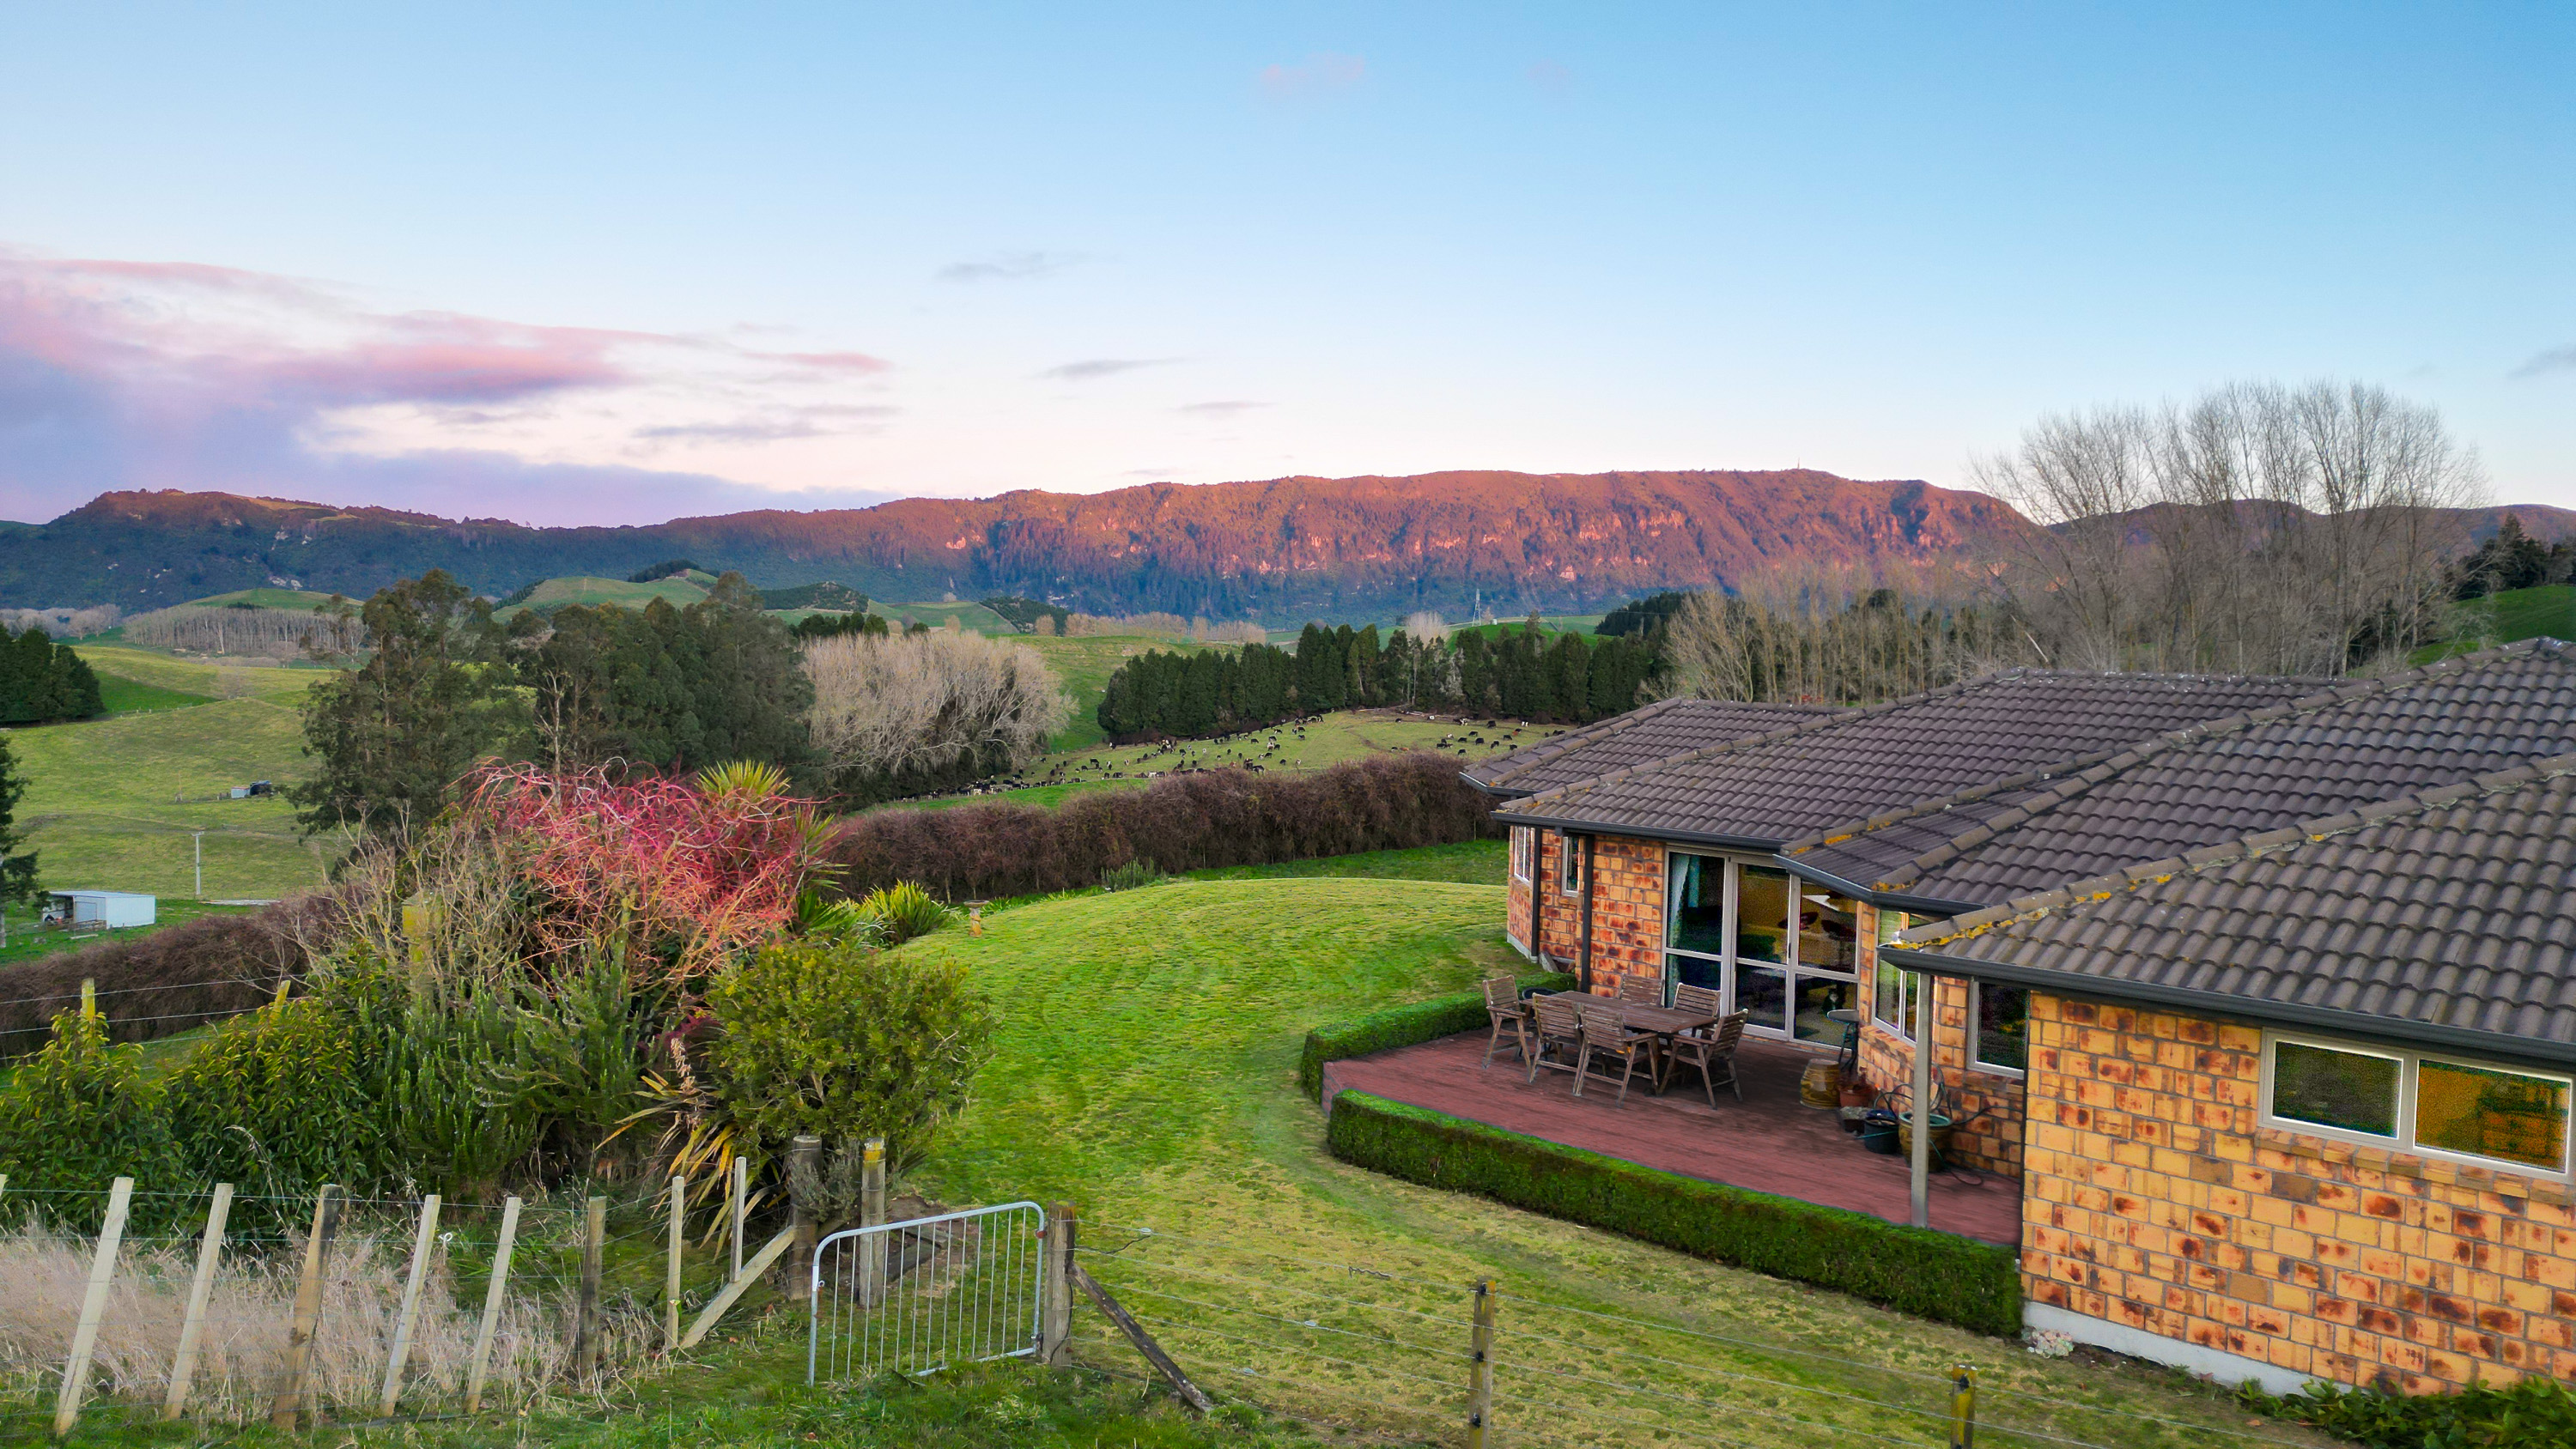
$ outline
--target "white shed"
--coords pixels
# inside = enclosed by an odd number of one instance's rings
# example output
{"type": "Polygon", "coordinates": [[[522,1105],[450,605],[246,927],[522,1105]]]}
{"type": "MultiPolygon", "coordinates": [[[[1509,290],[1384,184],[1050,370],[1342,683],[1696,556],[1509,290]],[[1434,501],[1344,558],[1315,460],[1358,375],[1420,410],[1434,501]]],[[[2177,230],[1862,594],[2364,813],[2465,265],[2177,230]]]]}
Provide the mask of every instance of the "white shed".
{"type": "Polygon", "coordinates": [[[116,928],[153,925],[156,921],[157,899],[154,895],[98,890],[54,890],[47,893],[53,901],[46,914],[51,919],[116,928]]]}

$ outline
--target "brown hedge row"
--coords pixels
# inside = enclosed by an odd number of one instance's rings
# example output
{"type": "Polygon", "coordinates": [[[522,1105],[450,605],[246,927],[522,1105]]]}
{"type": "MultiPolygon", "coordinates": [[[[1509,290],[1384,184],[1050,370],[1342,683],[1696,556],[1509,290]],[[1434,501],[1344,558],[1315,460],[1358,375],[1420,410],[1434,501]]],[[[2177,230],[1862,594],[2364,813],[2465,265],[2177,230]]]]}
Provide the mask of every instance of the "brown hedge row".
{"type": "Polygon", "coordinates": [[[1024,896],[1097,885],[1103,872],[1143,858],[1168,871],[1249,865],[1455,842],[1498,833],[1487,798],[1459,778],[1457,762],[1425,751],[1352,762],[1305,776],[1229,769],[1170,776],[1141,789],[1079,795],[1054,808],[1000,802],[942,810],[887,810],[855,818],[845,827],[834,848],[841,889],[853,895],[909,879],[951,900],[1024,896]]]}
{"type": "Polygon", "coordinates": [[[0,968],[0,1059],[22,1055],[43,1046],[55,1014],[78,1006],[82,980],[94,980],[113,1040],[142,1041],[167,1036],[256,1007],[274,994],[280,982],[304,971],[307,943],[334,931],[342,910],[334,895],[319,892],[286,900],[253,914],[207,916],[137,937],[116,938],[0,968]]]}

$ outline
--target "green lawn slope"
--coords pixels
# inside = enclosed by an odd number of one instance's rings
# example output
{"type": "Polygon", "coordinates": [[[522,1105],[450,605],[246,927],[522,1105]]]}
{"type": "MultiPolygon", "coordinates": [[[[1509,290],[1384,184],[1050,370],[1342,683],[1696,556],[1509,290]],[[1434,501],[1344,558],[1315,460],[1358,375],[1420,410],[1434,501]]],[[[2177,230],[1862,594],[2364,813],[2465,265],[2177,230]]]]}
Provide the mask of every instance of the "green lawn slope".
{"type": "MultiPolygon", "coordinates": [[[[1987,1389],[2034,1394],[1988,1413],[2046,1434],[2119,1448],[2193,1442],[2189,1427],[2245,1423],[2223,1395],[2156,1371],[2036,1360],[2011,1342],[1983,1338],[1490,1203],[1412,1186],[1338,1163],[1323,1152],[1321,1113],[1295,1089],[1296,1052],[1307,1028],[1461,988],[1519,962],[1500,937],[1505,891],[1493,885],[1331,877],[1187,881],[1044,900],[987,913],[981,939],[951,928],[900,950],[963,965],[1000,1008],[998,1052],[914,1182],[951,1202],[1070,1201],[1083,1212],[1086,1262],[1193,1372],[1292,1413],[1388,1426],[1352,1406],[1395,1399],[1435,1403],[1458,1374],[1471,1283],[1490,1275],[1501,1288],[1521,1444],[1713,1443],[1712,1426],[1739,1444],[1927,1443],[1949,1366],[1974,1362],[1987,1389]],[[1641,1403],[1598,1385],[1603,1374],[1703,1396],[1721,1415],[1641,1403]],[[1586,1340],[1662,1355],[1665,1366],[1603,1358],[1586,1340]],[[1644,1318],[1682,1331],[1606,1325],[1575,1310],[1644,1318]],[[1679,1437],[1639,1432],[1663,1425],[1629,1415],[1678,1413],[1679,1437]],[[1534,1411],[1529,1401],[1572,1403],[1578,1415],[1534,1411]]],[[[1134,1366],[1087,1315],[1094,1361],[1134,1366]]]]}

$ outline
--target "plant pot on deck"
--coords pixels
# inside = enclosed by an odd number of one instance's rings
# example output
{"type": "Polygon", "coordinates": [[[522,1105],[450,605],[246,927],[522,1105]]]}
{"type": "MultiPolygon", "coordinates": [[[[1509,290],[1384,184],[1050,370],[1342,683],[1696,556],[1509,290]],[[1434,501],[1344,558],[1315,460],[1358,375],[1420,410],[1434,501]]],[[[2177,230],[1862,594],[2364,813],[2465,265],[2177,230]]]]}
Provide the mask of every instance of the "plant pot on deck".
{"type": "Polygon", "coordinates": [[[1809,1062],[1802,1073],[1800,1087],[1801,1101],[1808,1106],[1818,1108],[1837,1107],[1842,1084],[1840,1062],[1829,1058],[1818,1058],[1809,1062]]]}
{"type": "MultiPolygon", "coordinates": [[[[1931,1144],[1935,1154],[1946,1157],[1953,1132],[1952,1118],[1935,1112],[1931,1119],[1931,1144]]],[[[1899,1153],[1910,1157],[1912,1150],[1912,1118],[1900,1118],[1897,1135],[1899,1153]]]]}
{"type": "Polygon", "coordinates": [[[1875,1099],[1877,1092],[1864,1081],[1858,1080],[1847,1080],[1842,1083],[1839,1095],[1839,1105],[1845,1108],[1860,1108],[1869,1106],[1875,1099]]]}

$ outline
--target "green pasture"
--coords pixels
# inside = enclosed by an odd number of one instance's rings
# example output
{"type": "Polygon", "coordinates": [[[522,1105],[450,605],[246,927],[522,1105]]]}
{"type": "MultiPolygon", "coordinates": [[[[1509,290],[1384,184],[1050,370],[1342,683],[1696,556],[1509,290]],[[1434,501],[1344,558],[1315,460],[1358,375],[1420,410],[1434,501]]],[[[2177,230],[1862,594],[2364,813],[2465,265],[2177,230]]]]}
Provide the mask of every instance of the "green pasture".
{"type": "Polygon", "coordinates": [[[1559,732],[1564,727],[1505,721],[1494,726],[1406,716],[1396,710],[1341,711],[1306,721],[1212,739],[1064,749],[1047,757],[1027,772],[1029,778],[1049,781],[1129,778],[1186,767],[1208,768],[1257,763],[1267,770],[1310,771],[1386,753],[1430,748],[1465,762],[1519,749],[1559,732]]]}
{"type": "Polygon", "coordinates": [[[539,584],[525,601],[496,613],[505,618],[524,609],[548,609],[575,605],[592,606],[611,604],[638,610],[657,598],[680,608],[704,600],[715,577],[694,571],[641,584],[611,579],[576,576],[549,579],[539,584]]]}
{"type": "Polygon", "coordinates": [[[975,602],[954,600],[927,602],[901,602],[871,599],[870,612],[883,616],[899,627],[906,620],[942,628],[953,621],[964,629],[991,634],[1010,634],[1013,626],[992,611],[975,602]]]}
{"type": "Polygon", "coordinates": [[[321,592],[270,587],[262,587],[228,592],[188,601],[187,607],[218,607],[238,603],[264,608],[307,611],[329,602],[332,595],[321,592]]]}

